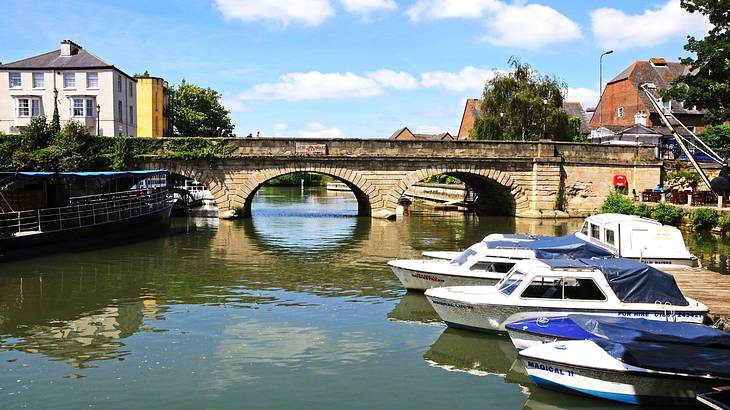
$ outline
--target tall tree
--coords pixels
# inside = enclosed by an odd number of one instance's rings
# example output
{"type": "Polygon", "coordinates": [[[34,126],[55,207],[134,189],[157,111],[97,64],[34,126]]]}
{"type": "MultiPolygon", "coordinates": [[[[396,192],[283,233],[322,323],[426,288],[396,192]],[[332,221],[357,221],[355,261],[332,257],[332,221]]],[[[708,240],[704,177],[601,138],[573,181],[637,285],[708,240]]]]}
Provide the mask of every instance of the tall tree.
{"type": "Polygon", "coordinates": [[[554,77],[542,76],[528,64],[524,64],[513,57],[509,61],[514,70],[507,74],[498,74],[485,85],[479,116],[475,120],[474,126],[470,133],[471,139],[515,140],[535,140],[542,139],[569,140],[573,134],[567,114],[563,110],[563,95],[568,86],[554,77]]]}
{"type": "Polygon", "coordinates": [[[698,12],[707,16],[713,26],[705,37],[699,40],[692,36],[688,36],[688,42],[683,48],[697,57],[688,57],[680,60],[690,67],[690,73],[676,78],[673,82],[673,86],[662,93],[664,97],[684,102],[688,106],[695,106],[699,109],[706,109],[705,120],[708,124],[719,124],[730,119],[730,0],[681,0],[681,7],[693,13],[698,12]]]}
{"type": "Polygon", "coordinates": [[[220,103],[220,93],[210,88],[205,89],[196,85],[188,83],[183,80],[179,86],[173,90],[172,101],[172,106],[175,130],[176,135],[191,137],[217,137],[233,135],[233,127],[228,110],[220,103]]]}

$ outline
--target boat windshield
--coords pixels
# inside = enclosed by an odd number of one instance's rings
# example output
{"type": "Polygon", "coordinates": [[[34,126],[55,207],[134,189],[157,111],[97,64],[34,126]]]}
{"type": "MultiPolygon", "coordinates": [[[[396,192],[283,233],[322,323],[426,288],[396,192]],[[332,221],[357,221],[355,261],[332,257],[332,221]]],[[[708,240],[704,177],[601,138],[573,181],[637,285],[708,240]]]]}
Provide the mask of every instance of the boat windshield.
{"type": "Polygon", "coordinates": [[[456,266],[462,266],[465,264],[477,254],[477,253],[474,249],[470,248],[468,248],[463,252],[459,255],[450,261],[450,264],[456,266]]]}
{"type": "Polygon", "coordinates": [[[499,285],[498,290],[506,295],[511,295],[513,291],[517,288],[524,278],[525,274],[519,271],[515,270],[513,273],[504,278],[499,285]]]}

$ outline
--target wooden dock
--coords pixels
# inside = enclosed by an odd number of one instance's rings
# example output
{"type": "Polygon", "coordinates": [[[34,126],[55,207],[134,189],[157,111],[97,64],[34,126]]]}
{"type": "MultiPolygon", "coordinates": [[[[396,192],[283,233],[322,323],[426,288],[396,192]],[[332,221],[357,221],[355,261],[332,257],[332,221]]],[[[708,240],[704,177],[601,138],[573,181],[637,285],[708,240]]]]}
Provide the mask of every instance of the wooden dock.
{"type": "Polygon", "coordinates": [[[702,268],[691,268],[683,270],[682,269],[667,271],[675,277],[677,283],[682,291],[686,296],[694,299],[708,306],[710,311],[709,316],[713,323],[721,322],[721,327],[726,330],[730,330],[730,275],[724,275],[702,268]]]}

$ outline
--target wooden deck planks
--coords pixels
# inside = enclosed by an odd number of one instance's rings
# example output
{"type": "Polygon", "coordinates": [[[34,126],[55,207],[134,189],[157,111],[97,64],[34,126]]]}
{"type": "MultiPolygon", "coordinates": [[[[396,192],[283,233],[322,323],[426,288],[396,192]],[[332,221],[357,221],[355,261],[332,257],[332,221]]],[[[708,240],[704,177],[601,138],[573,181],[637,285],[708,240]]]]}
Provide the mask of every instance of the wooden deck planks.
{"type": "Polygon", "coordinates": [[[714,323],[721,319],[729,324],[725,328],[730,327],[730,275],[724,275],[702,268],[693,268],[685,270],[667,271],[674,276],[679,287],[686,296],[696,300],[708,306],[710,310],[709,316],[714,323]]]}

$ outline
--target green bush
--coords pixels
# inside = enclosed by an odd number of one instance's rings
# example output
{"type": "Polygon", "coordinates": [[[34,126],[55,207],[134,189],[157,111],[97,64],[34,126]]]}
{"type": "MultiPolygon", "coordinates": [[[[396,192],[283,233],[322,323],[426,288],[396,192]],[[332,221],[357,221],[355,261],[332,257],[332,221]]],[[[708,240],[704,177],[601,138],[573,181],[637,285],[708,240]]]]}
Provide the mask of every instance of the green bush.
{"type": "Polygon", "coordinates": [[[720,216],[717,221],[717,225],[721,231],[721,232],[726,233],[730,232],[730,217],[728,216],[720,216]]]}
{"type": "Polygon", "coordinates": [[[623,195],[617,191],[613,191],[608,194],[603,203],[600,209],[600,213],[617,213],[631,215],[634,211],[634,206],[632,200],[628,197],[623,195]]]}
{"type": "Polygon", "coordinates": [[[639,203],[634,207],[634,211],[633,214],[638,216],[647,218],[651,218],[653,210],[653,208],[644,203],[639,203]]]}
{"type": "Polygon", "coordinates": [[[719,217],[716,211],[708,208],[699,208],[692,213],[691,220],[693,226],[695,230],[707,230],[711,229],[718,224],[719,217]]]}
{"type": "Polygon", "coordinates": [[[677,226],[681,223],[683,215],[682,209],[675,206],[664,203],[659,203],[653,210],[652,214],[652,218],[663,224],[677,226]]]}

